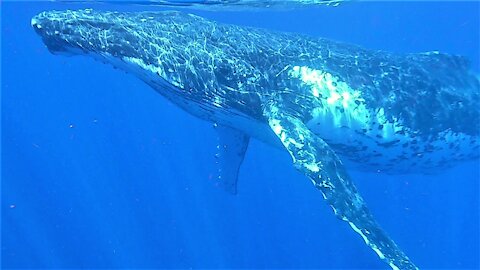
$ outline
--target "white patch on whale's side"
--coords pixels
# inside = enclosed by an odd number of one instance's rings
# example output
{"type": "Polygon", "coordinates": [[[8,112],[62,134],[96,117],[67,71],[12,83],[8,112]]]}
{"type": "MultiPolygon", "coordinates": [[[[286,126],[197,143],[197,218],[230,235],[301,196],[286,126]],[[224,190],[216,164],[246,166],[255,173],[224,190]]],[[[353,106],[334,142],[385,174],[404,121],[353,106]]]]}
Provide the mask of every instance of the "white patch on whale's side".
{"type": "Polygon", "coordinates": [[[368,107],[360,89],[354,89],[345,82],[326,71],[311,68],[307,66],[293,66],[288,72],[291,77],[300,81],[306,88],[306,94],[310,93],[314,105],[311,111],[312,119],[306,123],[313,132],[326,140],[336,152],[345,157],[352,163],[353,168],[364,170],[369,165],[374,167],[378,171],[385,171],[393,173],[416,172],[423,172],[425,168],[442,167],[447,162],[441,157],[448,157],[460,160],[464,158],[460,154],[472,152],[471,147],[479,144],[475,137],[462,133],[457,133],[447,129],[437,134],[435,138],[417,137],[418,132],[404,125],[401,119],[394,116],[386,117],[386,108],[374,108],[368,107]]]}

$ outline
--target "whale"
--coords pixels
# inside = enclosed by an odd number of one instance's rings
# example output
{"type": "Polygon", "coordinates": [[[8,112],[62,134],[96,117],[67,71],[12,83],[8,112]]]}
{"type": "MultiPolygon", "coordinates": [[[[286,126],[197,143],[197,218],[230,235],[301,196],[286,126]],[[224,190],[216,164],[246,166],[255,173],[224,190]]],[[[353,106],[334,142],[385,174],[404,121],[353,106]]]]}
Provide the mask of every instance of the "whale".
{"type": "Polygon", "coordinates": [[[32,18],[31,25],[51,53],[62,55],[85,55],[135,75],[168,100],[194,116],[213,123],[219,138],[216,157],[219,165],[218,180],[230,193],[236,193],[238,174],[251,137],[284,150],[290,155],[293,166],[318,189],[337,218],[347,223],[381,259],[393,269],[418,269],[412,261],[381,227],[372,215],[348,171],[357,169],[395,174],[441,170],[465,161],[479,159],[480,110],[477,103],[480,98],[480,79],[470,70],[467,58],[434,51],[428,52],[401,54],[369,49],[323,38],[220,23],[196,15],[175,11],[141,12],[120,12],[86,9],[42,12],[32,18]]]}

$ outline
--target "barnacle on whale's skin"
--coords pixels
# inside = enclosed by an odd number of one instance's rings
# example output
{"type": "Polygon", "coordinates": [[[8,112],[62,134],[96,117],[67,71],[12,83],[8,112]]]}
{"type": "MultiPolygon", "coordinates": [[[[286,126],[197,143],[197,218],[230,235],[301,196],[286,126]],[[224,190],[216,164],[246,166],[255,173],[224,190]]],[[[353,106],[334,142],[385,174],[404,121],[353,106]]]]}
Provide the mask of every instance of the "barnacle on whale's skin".
{"type": "Polygon", "coordinates": [[[42,13],[32,18],[32,25],[52,53],[88,55],[134,74],[162,95],[191,114],[217,124],[223,147],[218,148],[222,164],[234,164],[222,171],[221,180],[234,187],[250,136],[286,150],[290,155],[295,168],[302,172],[319,190],[338,218],[347,222],[351,227],[379,257],[394,269],[417,269],[411,261],[377,224],[348,174],[343,161],[349,161],[361,169],[394,173],[421,171],[447,167],[461,161],[478,158],[479,152],[480,109],[476,103],[480,98],[480,80],[469,71],[465,58],[435,52],[410,54],[398,54],[369,50],[353,45],[291,33],[283,33],[247,27],[217,23],[198,16],[175,11],[159,12],[112,12],[87,9],[75,11],[51,11],[42,13]]]}

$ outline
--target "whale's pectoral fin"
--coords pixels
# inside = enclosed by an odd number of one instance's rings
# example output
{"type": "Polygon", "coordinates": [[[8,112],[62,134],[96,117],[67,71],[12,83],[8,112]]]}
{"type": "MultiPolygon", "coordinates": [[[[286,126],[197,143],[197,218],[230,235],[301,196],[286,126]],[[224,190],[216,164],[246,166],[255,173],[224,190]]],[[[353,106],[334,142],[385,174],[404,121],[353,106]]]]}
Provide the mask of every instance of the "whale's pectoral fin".
{"type": "Polygon", "coordinates": [[[293,159],[294,165],[298,170],[305,174],[322,193],[324,197],[333,209],[336,216],[341,219],[348,222],[353,229],[362,236],[366,243],[370,247],[385,261],[394,269],[416,269],[416,267],[379,226],[374,219],[350,178],[347,174],[341,161],[327,143],[311,132],[299,118],[289,114],[278,105],[269,105],[265,110],[265,114],[271,127],[293,159]]]}
{"type": "Polygon", "coordinates": [[[249,137],[244,133],[235,129],[224,126],[215,125],[218,135],[218,140],[216,152],[216,159],[218,174],[217,178],[219,182],[225,190],[233,194],[236,194],[237,188],[237,182],[239,170],[244,158],[249,141],[249,137]]]}

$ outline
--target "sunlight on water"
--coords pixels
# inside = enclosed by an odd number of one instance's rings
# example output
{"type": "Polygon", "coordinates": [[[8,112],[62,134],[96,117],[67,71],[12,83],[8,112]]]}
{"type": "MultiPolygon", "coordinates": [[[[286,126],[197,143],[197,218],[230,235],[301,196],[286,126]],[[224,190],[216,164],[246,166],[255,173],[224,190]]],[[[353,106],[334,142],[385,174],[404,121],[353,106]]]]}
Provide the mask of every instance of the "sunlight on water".
{"type": "Polygon", "coordinates": [[[91,3],[96,4],[130,5],[134,5],[167,7],[204,9],[205,10],[212,10],[233,11],[240,10],[244,11],[249,10],[276,9],[288,10],[300,8],[312,8],[318,6],[323,6],[327,5],[332,6],[337,6],[342,2],[346,2],[351,0],[204,0],[206,1],[194,0],[187,1],[179,0],[170,1],[166,0],[124,1],[119,1],[111,0],[113,1],[77,0],[55,0],[56,2],[69,4],[70,3],[80,3],[87,4],[91,3]]]}

